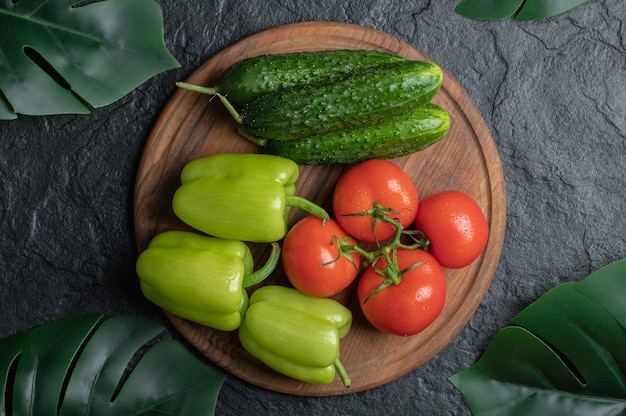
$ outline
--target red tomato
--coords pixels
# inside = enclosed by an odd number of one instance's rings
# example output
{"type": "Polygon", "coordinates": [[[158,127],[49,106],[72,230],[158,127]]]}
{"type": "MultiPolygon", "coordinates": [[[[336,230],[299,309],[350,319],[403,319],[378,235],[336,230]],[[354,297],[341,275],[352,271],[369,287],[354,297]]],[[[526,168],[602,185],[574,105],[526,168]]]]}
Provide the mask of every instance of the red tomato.
{"type": "MultiPolygon", "coordinates": [[[[417,263],[424,262],[405,274],[398,285],[392,284],[365,301],[368,296],[386,280],[370,266],[365,271],[360,279],[358,287],[358,297],[361,308],[367,320],[378,330],[395,335],[406,336],[414,335],[424,330],[439,316],[445,304],[446,292],[446,277],[442,268],[433,256],[421,249],[397,249],[397,260],[399,269],[403,270],[417,263]]],[[[374,266],[379,269],[383,269],[388,265],[384,259],[380,259],[374,266]]]]}
{"type": "Polygon", "coordinates": [[[350,285],[357,276],[360,266],[360,256],[357,252],[349,254],[354,264],[347,258],[339,255],[338,243],[347,237],[347,244],[356,245],[356,241],[345,233],[333,219],[329,219],[325,224],[318,218],[314,216],[307,216],[292,227],[287,234],[284,240],[282,250],[282,261],[285,274],[295,288],[309,295],[324,297],[332,296],[340,292],[350,285]]]}
{"type": "Polygon", "coordinates": [[[416,228],[424,233],[431,243],[431,253],[443,267],[454,269],[464,267],[470,264],[481,254],[488,240],[489,228],[484,215],[475,200],[468,195],[456,190],[449,190],[429,196],[421,201],[415,221],[416,228]]]}
{"type": "Polygon", "coordinates": [[[334,217],[341,227],[350,235],[364,242],[370,242],[383,241],[394,235],[396,228],[391,224],[379,220],[372,229],[372,215],[354,216],[349,214],[363,213],[373,209],[375,203],[379,203],[382,207],[392,209],[388,216],[398,220],[404,228],[413,223],[418,207],[418,191],[410,178],[399,166],[388,160],[373,159],[361,163],[349,169],[341,176],[336,185],[333,196],[333,205],[334,217]]]}

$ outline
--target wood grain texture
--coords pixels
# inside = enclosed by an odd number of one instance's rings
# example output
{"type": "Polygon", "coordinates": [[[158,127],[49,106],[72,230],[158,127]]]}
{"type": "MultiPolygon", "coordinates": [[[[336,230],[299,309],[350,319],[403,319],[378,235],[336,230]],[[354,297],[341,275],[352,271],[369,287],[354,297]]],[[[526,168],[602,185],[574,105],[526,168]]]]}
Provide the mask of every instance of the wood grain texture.
{"type": "MultiPolygon", "coordinates": [[[[369,389],[392,381],[412,371],[433,357],[450,342],[467,323],[479,305],[490,284],[498,263],[505,232],[506,204],[503,175],[497,150],[484,120],[469,96],[444,68],[444,83],[433,102],[445,108],[451,115],[451,130],[440,142],[423,151],[393,161],[403,168],[415,182],[422,198],[445,189],[458,189],[476,198],[490,225],[490,237],[483,255],[467,268],[447,271],[448,290],[445,309],[435,322],[423,332],[413,337],[398,337],[379,333],[369,325],[359,310],[355,284],[334,298],[351,308],[354,316],[353,328],[341,344],[341,358],[352,380],[352,387],[346,390],[338,379],[330,385],[313,385],[291,380],[265,367],[240,346],[236,332],[224,333],[190,322],[165,312],[172,323],[191,345],[212,362],[234,375],[255,385],[282,393],[311,396],[340,395],[369,389]]],[[[188,229],[172,214],[171,203],[173,194],[180,184],[179,175],[183,166],[191,160],[219,152],[259,152],[258,148],[236,135],[237,127],[218,101],[197,93],[177,90],[160,114],[147,141],[137,174],[134,211],[135,228],[138,249],[142,251],[157,233],[170,229],[188,229]]],[[[393,52],[417,60],[432,60],[427,56],[407,43],[385,33],[357,25],[329,22],[307,22],[276,27],[241,40],[218,53],[194,71],[186,81],[195,84],[213,86],[224,69],[241,59],[262,54],[331,49],[374,49],[393,52]]],[[[301,166],[301,174],[297,184],[298,193],[330,209],[333,186],[347,166],[301,166]]],[[[267,245],[250,245],[260,265],[270,251],[267,245]]],[[[280,269],[265,284],[289,284],[280,269]]],[[[292,210],[291,225],[303,217],[303,212],[292,210]]]]}

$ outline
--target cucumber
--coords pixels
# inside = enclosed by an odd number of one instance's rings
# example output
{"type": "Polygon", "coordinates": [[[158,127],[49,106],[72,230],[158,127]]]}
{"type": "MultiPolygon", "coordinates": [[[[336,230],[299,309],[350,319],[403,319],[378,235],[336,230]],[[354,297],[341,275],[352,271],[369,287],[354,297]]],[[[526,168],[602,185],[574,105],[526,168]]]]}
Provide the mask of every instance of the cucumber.
{"type": "Polygon", "coordinates": [[[448,131],[450,127],[450,119],[448,111],[430,102],[398,117],[379,123],[302,139],[286,140],[267,140],[252,138],[250,140],[263,146],[268,153],[289,158],[299,164],[351,164],[374,158],[385,159],[403,156],[422,150],[439,141],[448,131]]]}
{"type": "Polygon", "coordinates": [[[229,67],[221,74],[215,92],[225,96],[235,108],[239,108],[244,104],[262,95],[288,88],[322,81],[326,82],[364,68],[390,62],[406,61],[404,57],[386,52],[366,50],[329,50],[325,51],[264,55],[245,59],[236,63],[229,67]]]}
{"type": "Polygon", "coordinates": [[[441,68],[431,61],[404,61],[382,64],[364,69],[327,83],[308,84],[261,96],[243,106],[240,112],[240,122],[247,134],[275,140],[287,140],[315,136],[368,124],[378,123],[412,110],[430,101],[441,87],[443,76],[441,68]]]}

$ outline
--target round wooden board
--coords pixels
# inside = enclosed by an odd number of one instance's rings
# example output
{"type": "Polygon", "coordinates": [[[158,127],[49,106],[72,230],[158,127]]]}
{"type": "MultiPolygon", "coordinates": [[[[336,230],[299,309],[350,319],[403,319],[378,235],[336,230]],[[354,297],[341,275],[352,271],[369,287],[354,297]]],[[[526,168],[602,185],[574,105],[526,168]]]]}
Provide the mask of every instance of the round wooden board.
{"type": "MultiPolygon", "coordinates": [[[[477,308],[489,286],[498,263],[504,237],[506,208],[503,174],[496,147],[483,118],[466,92],[445,70],[443,86],[433,101],[447,109],[451,117],[451,130],[441,141],[425,150],[393,161],[402,167],[417,184],[421,197],[451,188],[466,192],[478,201],[490,225],[490,237],[483,255],[467,268],[447,271],[448,287],[446,305],[437,320],[422,333],[412,337],[400,337],[379,333],[371,327],[360,312],[354,284],[335,298],[352,309],[354,321],[350,332],[341,342],[341,358],[352,380],[352,387],[346,390],[338,379],[330,385],[316,385],[298,382],[283,376],[266,367],[241,348],[236,331],[230,333],[218,331],[184,320],[165,312],[172,323],[191,345],[211,361],[231,374],[260,387],[283,393],[310,396],[338,395],[361,391],[385,384],[412,371],[433,357],[451,341],[466,324],[477,308]]],[[[256,152],[260,150],[236,134],[236,125],[217,100],[192,92],[177,89],[159,116],[147,141],[137,174],[134,213],[138,249],[142,251],[157,233],[170,229],[189,229],[176,218],[171,209],[171,197],[180,184],[179,175],[183,166],[191,160],[219,152],[256,152]]],[[[215,85],[222,71],[235,62],[255,55],[329,49],[374,49],[393,52],[415,60],[431,60],[428,56],[406,43],[383,32],[351,24],[328,22],[309,22],[280,26],[248,37],[224,49],[195,70],[186,81],[209,86],[215,85]]],[[[336,181],[347,166],[301,166],[301,174],[297,184],[298,193],[330,209],[331,196],[336,181]]],[[[269,253],[268,245],[250,245],[259,265],[269,253]]],[[[289,284],[279,269],[265,284],[289,284]]],[[[293,209],[289,223],[294,223],[305,214],[293,209]]]]}

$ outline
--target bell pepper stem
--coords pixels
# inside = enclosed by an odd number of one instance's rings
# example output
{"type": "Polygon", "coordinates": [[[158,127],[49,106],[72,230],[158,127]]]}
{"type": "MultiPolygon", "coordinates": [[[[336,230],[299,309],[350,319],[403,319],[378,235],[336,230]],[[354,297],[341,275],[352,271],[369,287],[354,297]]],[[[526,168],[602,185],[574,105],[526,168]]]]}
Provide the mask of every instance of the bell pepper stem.
{"type": "Polygon", "coordinates": [[[351,380],[339,358],[337,358],[333,363],[333,365],[343,384],[346,388],[352,387],[351,386],[351,380]]]}
{"type": "Polygon", "coordinates": [[[279,262],[281,250],[280,246],[277,242],[273,242],[269,258],[266,262],[261,268],[254,272],[248,275],[244,276],[243,283],[243,287],[244,289],[255,285],[261,282],[271,275],[271,274],[276,268],[279,262]]]}
{"type": "Polygon", "coordinates": [[[224,95],[220,94],[218,88],[206,87],[201,86],[184,82],[177,82],[176,86],[180,88],[204,94],[209,95],[217,96],[222,103],[228,111],[238,124],[242,124],[243,120],[241,116],[233,106],[224,95]]]}
{"type": "Polygon", "coordinates": [[[299,208],[321,219],[324,224],[327,222],[330,217],[328,213],[325,209],[311,201],[301,197],[294,195],[286,195],[286,205],[299,208]]]}

